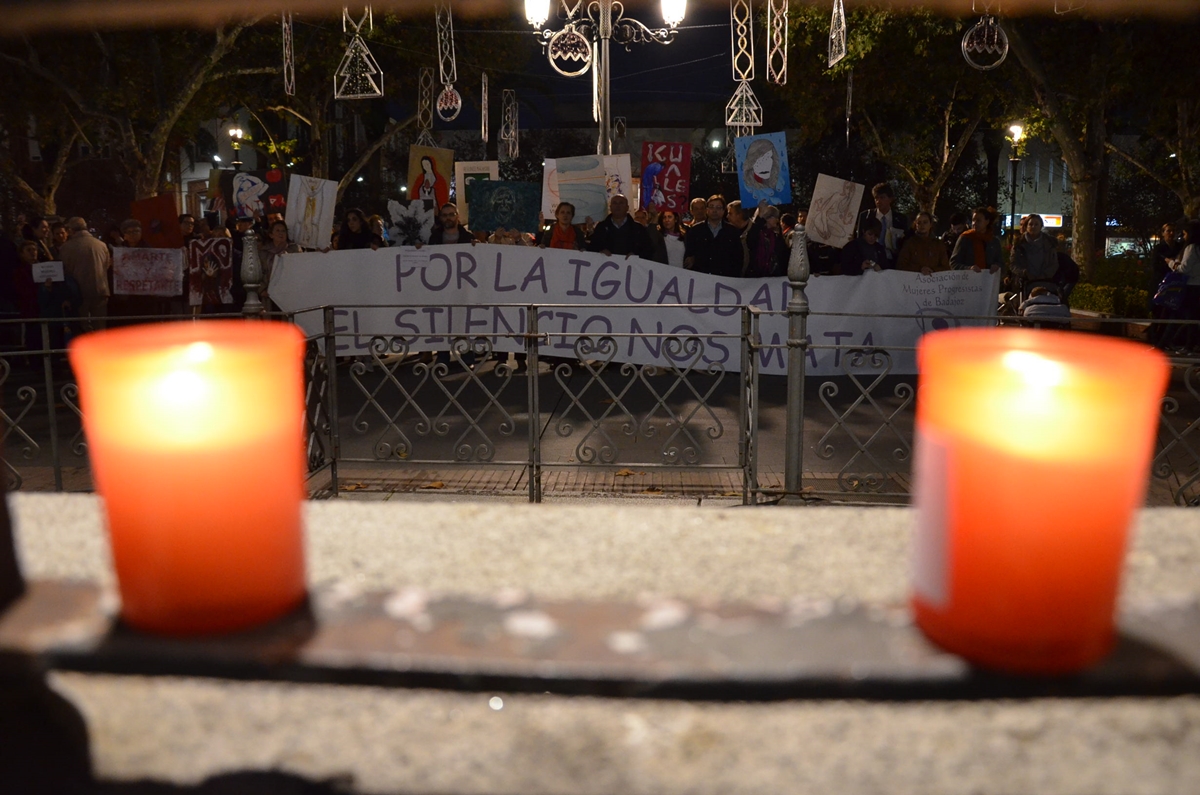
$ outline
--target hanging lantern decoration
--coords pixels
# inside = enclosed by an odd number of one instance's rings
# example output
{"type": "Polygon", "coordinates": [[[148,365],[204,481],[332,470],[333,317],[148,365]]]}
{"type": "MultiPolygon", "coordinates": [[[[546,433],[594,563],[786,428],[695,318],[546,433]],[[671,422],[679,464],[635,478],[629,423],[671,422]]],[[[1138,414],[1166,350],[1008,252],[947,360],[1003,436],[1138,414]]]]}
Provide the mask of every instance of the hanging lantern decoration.
{"type": "Polygon", "coordinates": [[[434,81],[432,68],[425,67],[420,69],[419,76],[419,91],[417,119],[420,132],[416,141],[416,145],[435,147],[436,145],[432,137],[432,133],[434,81]]]}
{"type": "MultiPolygon", "coordinates": [[[[964,34],[961,44],[962,54],[969,65],[980,71],[990,71],[1002,65],[1007,56],[1009,48],[1008,39],[995,17],[990,14],[991,2],[984,4],[981,19],[964,34]]],[[[973,2],[972,11],[978,13],[973,2]]]]}
{"type": "Polygon", "coordinates": [[[448,0],[437,5],[435,14],[436,18],[439,66],[442,89],[437,98],[436,105],[438,117],[447,122],[454,120],[460,113],[462,106],[462,97],[454,87],[457,77],[453,32],[453,24],[451,7],[448,0]]]}
{"type": "Polygon", "coordinates": [[[787,79],[787,48],[788,26],[788,0],[768,0],[767,19],[768,36],[767,75],[768,82],[785,86],[787,79]]]}
{"type": "Polygon", "coordinates": [[[503,145],[501,149],[502,156],[508,159],[516,159],[519,155],[519,108],[515,90],[505,88],[502,92],[502,124],[500,137],[503,145]]]}
{"type": "Polygon", "coordinates": [[[292,11],[283,11],[281,21],[283,53],[283,67],[284,91],[287,96],[294,96],[296,92],[295,85],[295,74],[293,40],[293,26],[292,11]]]}
{"type": "Polygon", "coordinates": [[[661,5],[661,13],[664,23],[673,28],[677,27],[685,19],[687,3],[686,0],[662,0],[661,5]]]}
{"type": "Polygon", "coordinates": [[[488,75],[484,71],[481,78],[481,137],[484,144],[488,143],[489,139],[489,122],[488,75]]]}
{"type": "Polygon", "coordinates": [[[831,68],[846,56],[847,50],[845,13],[843,0],[834,0],[830,31],[828,53],[828,66],[831,68]]]}
{"type": "Polygon", "coordinates": [[[348,8],[343,9],[343,32],[353,31],[352,39],[335,74],[335,99],[343,100],[377,98],[383,96],[383,73],[367,47],[361,31],[365,25],[369,33],[373,28],[373,19],[371,7],[367,5],[362,16],[356,21],[350,15],[348,8]]]}

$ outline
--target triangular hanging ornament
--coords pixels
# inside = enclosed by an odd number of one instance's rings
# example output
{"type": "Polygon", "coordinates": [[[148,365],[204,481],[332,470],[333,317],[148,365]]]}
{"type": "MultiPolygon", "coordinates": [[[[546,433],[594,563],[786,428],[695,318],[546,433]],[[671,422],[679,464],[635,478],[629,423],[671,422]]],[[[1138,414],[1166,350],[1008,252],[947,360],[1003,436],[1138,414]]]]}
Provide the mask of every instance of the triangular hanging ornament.
{"type": "Polygon", "coordinates": [[[828,66],[832,67],[846,56],[847,52],[846,31],[846,21],[843,0],[834,0],[830,30],[828,54],[828,66]]]}
{"type": "Polygon", "coordinates": [[[726,125],[732,127],[756,127],[762,125],[762,108],[755,95],[748,81],[743,81],[738,84],[732,97],[726,107],[726,125]]]}
{"type": "Polygon", "coordinates": [[[361,36],[356,33],[351,42],[335,74],[335,99],[342,100],[377,98],[383,96],[383,73],[367,47],[361,36]]]}

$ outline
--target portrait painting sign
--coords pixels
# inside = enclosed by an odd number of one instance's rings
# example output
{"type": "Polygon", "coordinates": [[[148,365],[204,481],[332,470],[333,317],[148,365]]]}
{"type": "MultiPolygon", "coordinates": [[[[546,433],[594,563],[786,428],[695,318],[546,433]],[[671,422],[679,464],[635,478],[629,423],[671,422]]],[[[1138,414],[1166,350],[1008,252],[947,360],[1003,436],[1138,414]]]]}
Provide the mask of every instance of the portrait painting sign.
{"type": "Polygon", "coordinates": [[[319,249],[328,247],[330,243],[337,193],[337,182],[292,174],[285,217],[291,241],[305,248],[319,249]]]}
{"type": "Polygon", "coordinates": [[[285,172],[281,168],[262,171],[222,171],[220,177],[221,192],[228,213],[234,217],[245,216],[266,218],[270,214],[286,212],[289,180],[285,172]]]}
{"type": "Polygon", "coordinates": [[[435,209],[448,202],[450,195],[450,179],[454,173],[454,150],[421,146],[410,146],[409,153],[408,184],[407,201],[422,200],[435,209]]]}
{"type": "Polygon", "coordinates": [[[492,232],[501,228],[518,230],[522,232],[534,233],[538,230],[539,186],[532,183],[487,180],[477,182],[471,190],[470,209],[474,229],[492,232]]]}
{"type": "Polygon", "coordinates": [[[735,138],[735,149],[740,196],[743,205],[748,208],[756,207],[762,200],[774,205],[791,203],[792,195],[785,132],[735,138]]]}

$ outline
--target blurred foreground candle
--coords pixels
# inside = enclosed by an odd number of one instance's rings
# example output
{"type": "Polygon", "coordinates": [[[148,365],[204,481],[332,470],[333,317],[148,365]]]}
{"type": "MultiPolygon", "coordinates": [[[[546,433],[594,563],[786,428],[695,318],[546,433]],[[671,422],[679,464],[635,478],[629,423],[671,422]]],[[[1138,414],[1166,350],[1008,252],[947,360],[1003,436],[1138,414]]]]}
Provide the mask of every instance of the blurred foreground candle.
{"type": "Polygon", "coordinates": [[[1104,337],[1013,329],[966,329],[932,333],[921,340],[915,466],[915,500],[918,526],[914,540],[912,598],[917,623],[931,640],[981,666],[1015,672],[1052,674],[1079,670],[1103,657],[1112,646],[1114,609],[1130,523],[1144,500],[1161,399],[1170,373],[1165,357],[1149,347],[1104,337]]]}
{"type": "Polygon", "coordinates": [[[78,376],[92,471],[100,494],[104,497],[124,620],[138,629],[173,634],[231,631],[273,619],[296,607],[305,597],[305,579],[300,509],[304,490],[302,335],[293,325],[236,320],[150,325],[86,335],[71,343],[70,360],[78,376]]]}

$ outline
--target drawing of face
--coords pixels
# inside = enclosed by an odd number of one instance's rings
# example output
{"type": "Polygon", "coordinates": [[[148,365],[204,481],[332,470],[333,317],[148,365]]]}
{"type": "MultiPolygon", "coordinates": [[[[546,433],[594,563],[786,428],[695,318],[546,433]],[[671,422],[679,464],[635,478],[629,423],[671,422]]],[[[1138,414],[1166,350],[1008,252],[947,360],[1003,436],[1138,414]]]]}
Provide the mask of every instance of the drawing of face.
{"type": "Polygon", "coordinates": [[[260,197],[266,192],[269,186],[266,182],[252,175],[238,172],[234,174],[232,181],[234,205],[240,213],[251,215],[255,212],[262,212],[263,206],[260,197]]]}
{"type": "Polygon", "coordinates": [[[772,150],[763,153],[753,164],[753,170],[754,176],[762,182],[766,182],[770,177],[774,160],[774,152],[772,150]]]}
{"type": "Polygon", "coordinates": [[[422,171],[428,180],[433,180],[435,177],[435,172],[432,159],[428,156],[424,156],[421,160],[422,171]]]}
{"type": "Polygon", "coordinates": [[[517,204],[515,194],[510,190],[506,189],[502,189],[495,192],[492,204],[493,212],[497,220],[503,223],[508,223],[512,218],[515,212],[517,204]]]}

